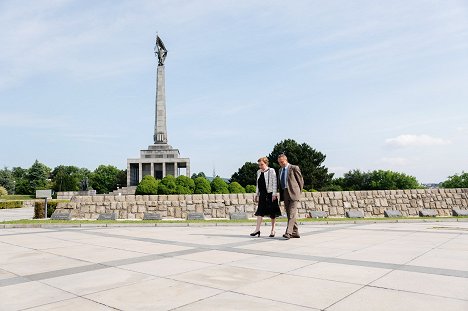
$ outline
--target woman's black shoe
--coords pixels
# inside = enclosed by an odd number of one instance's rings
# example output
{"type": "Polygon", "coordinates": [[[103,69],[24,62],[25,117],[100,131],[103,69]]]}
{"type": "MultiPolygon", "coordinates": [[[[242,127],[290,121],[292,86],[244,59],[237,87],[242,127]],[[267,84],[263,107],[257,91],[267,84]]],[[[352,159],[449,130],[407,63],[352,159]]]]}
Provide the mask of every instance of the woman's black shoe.
{"type": "Polygon", "coordinates": [[[275,237],[275,232],[273,232],[268,236],[271,237],[275,237]]]}
{"type": "Polygon", "coordinates": [[[259,238],[260,234],[260,231],[255,232],[251,233],[250,232],[250,236],[254,236],[258,235],[259,238]]]}

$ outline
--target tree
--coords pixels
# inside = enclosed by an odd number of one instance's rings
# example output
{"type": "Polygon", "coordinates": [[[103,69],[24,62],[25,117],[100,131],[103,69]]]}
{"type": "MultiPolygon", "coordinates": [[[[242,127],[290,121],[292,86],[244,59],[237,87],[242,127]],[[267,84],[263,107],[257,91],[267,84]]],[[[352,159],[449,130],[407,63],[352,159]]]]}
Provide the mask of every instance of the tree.
{"type": "Polygon", "coordinates": [[[370,174],[361,171],[357,169],[355,170],[351,170],[344,174],[343,178],[338,178],[333,180],[333,184],[339,187],[344,190],[349,191],[366,190],[370,189],[370,174]]]}
{"type": "Polygon", "coordinates": [[[212,180],[211,185],[211,192],[217,194],[228,194],[229,192],[227,183],[222,179],[218,176],[217,176],[212,180]]]}
{"type": "Polygon", "coordinates": [[[443,188],[468,188],[468,173],[463,172],[459,175],[456,174],[452,176],[449,176],[447,180],[442,183],[441,186],[443,188]]]}
{"type": "Polygon", "coordinates": [[[50,176],[51,169],[45,165],[36,160],[32,166],[28,169],[27,178],[30,184],[31,192],[30,194],[34,194],[36,189],[44,189],[48,188],[48,180],[50,176]]]}
{"type": "Polygon", "coordinates": [[[124,170],[120,170],[119,174],[118,175],[118,186],[121,187],[126,187],[127,185],[127,171],[126,169],[124,170]]]}
{"type": "Polygon", "coordinates": [[[245,162],[243,166],[235,173],[231,176],[230,182],[237,182],[244,187],[248,185],[256,184],[256,179],[257,175],[256,174],[258,169],[258,165],[257,163],[249,162],[245,162]]]}
{"type": "Polygon", "coordinates": [[[256,186],[254,185],[248,185],[245,187],[246,193],[256,193],[256,186]]]}
{"type": "Polygon", "coordinates": [[[81,190],[81,181],[86,178],[89,178],[90,174],[91,174],[89,170],[85,168],[79,168],[75,166],[67,166],[61,165],[56,167],[55,167],[51,174],[51,178],[53,183],[53,189],[56,191],[76,191],[81,190]]]}
{"type": "Polygon", "coordinates": [[[0,170],[0,186],[4,187],[7,192],[10,193],[14,193],[15,187],[15,183],[13,175],[11,171],[6,167],[4,169],[0,170]]]}
{"type": "Polygon", "coordinates": [[[278,156],[282,153],[286,154],[288,161],[292,164],[298,165],[300,167],[304,180],[304,189],[320,189],[331,184],[334,173],[328,173],[328,168],[321,164],[325,161],[326,156],[320,152],[312,148],[305,143],[299,144],[295,141],[291,139],[286,139],[275,145],[268,158],[270,162],[270,167],[274,168],[278,171],[280,167],[277,161],[278,156]]]}
{"type": "Polygon", "coordinates": [[[176,179],[175,177],[171,175],[166,175],[161,181],[158,186],[158,194],[163,194],[168,195],[177,193],[177,188],[176,179]]]}
{"type": "Polygon", "coordinates": [[[101,194],[108,193],[116,189],[118,182],[119,178],[120,170],[114,166],[110,165],[100,165],[97,169],[90,174],[90,183],[91,187],[97,191],[97,193],[101,194]]]}
{"type": "Polygon", "coordinates": [[[202,172],[197,173],[199,174],[194,173],[192,174],[191,179],[196,179],[197,177],[201,177],[206,178],[206,175],[202,172]]]}
{"type": "Polygon", "coordinates": [[[194,190],[194,194],[210,194],[211,192],[211,188],[210,183],[206,178],[202,177],[198,177],[194,179],[195,188],[194,190]]]}
{"type": "Polygon", "coordinates": [[[147,175],[143,177],[141,181],[138,185],[135,192],[136,195],[154,195],[158,193],[158,188],[159,180],[156,180],[153,176],[149,175],[147,175]]]}
{"type": "Polygon", "coordinates": [[[182,175],[181,175],[176,178],[176,185],[177,193],[180,194],[191,194],[194,192],[195,188],[195,184],[194,180],[186,176],[182,175]]]}
{"type": "Polygon", "coordinates": [[[385,190],[408,189],[417,189],[422,187],[415,177],[406,175],[407,174],[390,171],[378,170],[367,172],[362,172],[358,170],[351,170],[342,177],[334,180],[332,187],[325,190],[337,190],[341,189],[347,191],[370,190],[385,190]]]}
{"type": "Polygon", "coordinates": [[[232,193],[246,193],[246,190],[237,182],[231,182],[228,187],[229,192],[232,193]]]}

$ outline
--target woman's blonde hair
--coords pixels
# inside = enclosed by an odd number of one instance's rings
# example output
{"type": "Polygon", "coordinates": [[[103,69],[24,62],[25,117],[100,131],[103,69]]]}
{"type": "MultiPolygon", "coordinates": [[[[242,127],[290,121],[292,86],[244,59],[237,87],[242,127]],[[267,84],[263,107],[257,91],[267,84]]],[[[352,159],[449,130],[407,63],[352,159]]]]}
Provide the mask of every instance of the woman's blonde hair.
{"type": "Polygon", "coordinates": [[[257,162],[262,162],[266,164],[268,167],[269,161],[267,157],[262,157],[258,159],[257,162]]]}

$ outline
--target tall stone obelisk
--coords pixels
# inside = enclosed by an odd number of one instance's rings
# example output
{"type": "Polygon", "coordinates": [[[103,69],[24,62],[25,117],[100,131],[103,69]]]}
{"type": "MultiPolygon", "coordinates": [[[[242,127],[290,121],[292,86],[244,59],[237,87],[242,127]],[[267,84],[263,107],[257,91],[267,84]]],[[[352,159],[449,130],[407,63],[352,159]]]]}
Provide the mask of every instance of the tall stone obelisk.
{"type": "Polygon", "coordinates": [[[127,159],[127,184],[128,188],[126,193],[134,192],[136,187],[145,175],[151,175],[157,179],[161,179],[169,175],[176,177],[181,175],[190,176],[190,158],[181,158],[179,151],[168,144],[166,121],[165,73],[164,61],[167,55],[167,51],[161,39],[157,35],[156,44],[154,51],[158,59],[156,86],[155,113],[154,137],[154,144],[148,146],[148,148],[140,151],[140,158],[133,158],[127,159]]]}
{"type": "Polygon", "coordinates": [[[161,39],[157,36],[156,40],[155,53],[157,55],[158,59],[156,86],[155,114],[154,140],[154,144],[167,144],[168,140],[167,139],[166,114],[165,82],[165,73],[164,60],[167,55],[167,51],[161,39]]]}

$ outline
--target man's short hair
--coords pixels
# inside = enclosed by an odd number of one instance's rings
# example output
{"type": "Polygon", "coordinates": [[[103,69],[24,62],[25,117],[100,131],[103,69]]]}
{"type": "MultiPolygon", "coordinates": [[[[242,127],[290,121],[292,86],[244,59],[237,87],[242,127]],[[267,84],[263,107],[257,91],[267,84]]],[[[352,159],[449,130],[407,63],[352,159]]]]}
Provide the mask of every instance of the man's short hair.
{"type": "Polygon", "coordinates": [[[287,158],[287,157],[285,153],[281,153],[278,155],[278,159],[284,157],[286,160],[287,158]]]}

